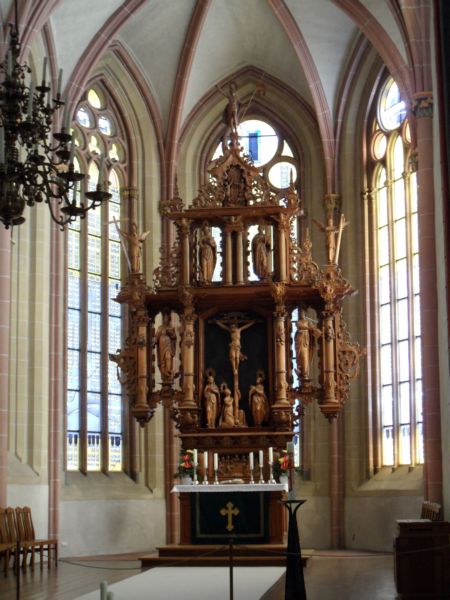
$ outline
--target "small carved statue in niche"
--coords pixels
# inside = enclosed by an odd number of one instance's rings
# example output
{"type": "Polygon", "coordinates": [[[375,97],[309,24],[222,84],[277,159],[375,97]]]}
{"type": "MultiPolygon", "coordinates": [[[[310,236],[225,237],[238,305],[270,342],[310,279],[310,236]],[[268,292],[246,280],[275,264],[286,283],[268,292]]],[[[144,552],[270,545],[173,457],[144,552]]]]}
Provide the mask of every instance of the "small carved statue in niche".
{"type": "Polygon", "coordinates": [[[306,318],[304,310],[300,308],[299,313],[299,317],[296,325],[297,329],[295,336],[295,345],[297,365],[297,373],[300,378],[304,380],[310,380],[310,370],[316,339],[322,335],[321,331],[317,328],[314,325],[311,321],[306,318]]]}
{"type": "Polygon", "coordinates": [[[220,401],[220,391],[214,380],[214,371],[211,369],[207,369],[207,382],[204,389],[204,397],[207,427],[212,428],[216,427],[216,422],[219,415],[221,406],[220,401]]]}
{"type": "Polygon", "coordinates": [[[260,279],[264,279],[268,277],[270,273],[269,266],[270,241],[262,225],[258,225],[258,233],[253,237],[252,244],[252,251],[253,269],[255,273],[260,279]]]}
{"type": "Polygon", "coordinates": [[[157,330],[154,343],[157,347],[157,360],[160,371],[163,378],[173,378],[173,362],[176,350],[176,332],[171,322],[171,316],[170,311],[164,311],[162,317],[162,323],[157,330]]]}
{"type": "Polygon", "coordinates": [[[269,417],[269,406],[263,383],[264,379],[264,373],[258,370],[256,378],[256,384],[251,386],[249,392],[249,404],[253,420],[253,424],[256,426],[260,426],[269,417]]]}
{"type": "Polygon", "coordinates": [[[245,188],[245,181],[242,169],[237,165],[231,165],[226,174],[226,183],[227,197],[225,205],[236,206],[244,204],[245,202],[244,192],[245,188]]]}
{"type": "Polygon", "coordinates": [[[116,222],[117,231],[122,238],[128,241],[128,250],[129,254],[128,259],[131,273],[141,273],[141,269],[142,247],[143,243],[150,232],[151,231],[146,231],[138,235],[137,226],[136,222],[131,222],[130,229],[130,233],[128,233],[118,227],[116,222]]]}
{"type": "Polygon", "coordinates": [[[205,283],[211,283],[216,263],[217,255],[217,250],[216,243],[212,235],[208,224],[206,221],[202,223],[201,234],[199,244],[200,264],[202,280],[205,283]]]}
{"type": "Polygon", "coordinates": [[[239,328],[236,323],[232,323],[228,327],[225,320],[216,320],[215,323],[223,329],[230,333],[231,340],[229,346],[229,357],[232,367],[234,376],[238,373],[239,363],[247,358],[246,356],[241,353],[241,332],[250,327],[255,323],[255,319],[245,323],[239,328]]]}
{"type": "Polygon", "coordinates": [[[222,383],[221,387],[221,391],[224,395],[222,403],[222,409],[219,424],[219,426],[223,428],[228,427],[235,427],[234,408],[234,400],[231,394],[231,391],[228,387],[226,383],[222,383]]]}

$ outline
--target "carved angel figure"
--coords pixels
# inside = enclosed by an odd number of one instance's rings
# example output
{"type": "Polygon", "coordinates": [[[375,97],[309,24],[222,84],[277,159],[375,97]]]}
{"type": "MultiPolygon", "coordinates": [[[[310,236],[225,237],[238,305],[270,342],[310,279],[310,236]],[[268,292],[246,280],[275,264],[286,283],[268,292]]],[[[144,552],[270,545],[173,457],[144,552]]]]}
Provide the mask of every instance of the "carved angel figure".
{"type": "Polygon", "coordinates": [[[141,271],[142,245],[150,231],[146,231],[138,235],[137,224],[131,221],[131,231],[129,233],[117,227],[120,236],[124,239],[128,241],[128,245],[130,268],[132,273],[140,273],[141,271]]]}

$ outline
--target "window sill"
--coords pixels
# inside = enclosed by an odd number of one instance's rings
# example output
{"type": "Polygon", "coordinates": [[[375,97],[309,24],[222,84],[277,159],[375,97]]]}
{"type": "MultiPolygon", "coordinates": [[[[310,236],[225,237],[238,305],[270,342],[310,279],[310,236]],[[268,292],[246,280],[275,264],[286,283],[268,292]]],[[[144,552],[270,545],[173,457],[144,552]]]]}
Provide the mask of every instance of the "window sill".
{"type": "Polygon", "coordinates": [[[413,468],[406,466],[399,467],[393,470],[391,467],[383,467],[371,478],[353,489],[351,495],[423,495],[423,468],[421,465],[413,468]]]}

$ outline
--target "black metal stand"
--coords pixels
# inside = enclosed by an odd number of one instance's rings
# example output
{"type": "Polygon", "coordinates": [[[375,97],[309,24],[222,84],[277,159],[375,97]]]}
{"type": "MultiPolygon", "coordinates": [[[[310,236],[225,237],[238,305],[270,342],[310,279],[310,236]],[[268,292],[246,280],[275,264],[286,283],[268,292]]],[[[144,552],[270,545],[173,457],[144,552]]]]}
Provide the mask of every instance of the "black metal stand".
{"type": "Polygon", "coordinates": [[[307,501],[305,500],[285,500],[283,503],[289,512],[288,531],[288,543],[287,550],[288,554],[286,562],[285,591],[285,600],[307,600],[306,594],[299,536],[296,514],[299,507],[307,501]]]}

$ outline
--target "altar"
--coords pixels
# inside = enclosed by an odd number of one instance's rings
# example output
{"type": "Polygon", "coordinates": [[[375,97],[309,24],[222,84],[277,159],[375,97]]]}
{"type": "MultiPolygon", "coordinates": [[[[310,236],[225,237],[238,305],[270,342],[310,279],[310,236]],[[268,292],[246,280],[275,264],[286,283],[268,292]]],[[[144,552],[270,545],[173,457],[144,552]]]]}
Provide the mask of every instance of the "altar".
{"type": "Polygon", "coordinates": [[[173,487],[172,493],[178,493],[180,500],[180,544],[227,544],[231,538],[234,544],[273,544],[282,543],[286,525],[284,512],[280,502],[287,489],[286,484],[262,484],[177,485],[173,487]]]}

